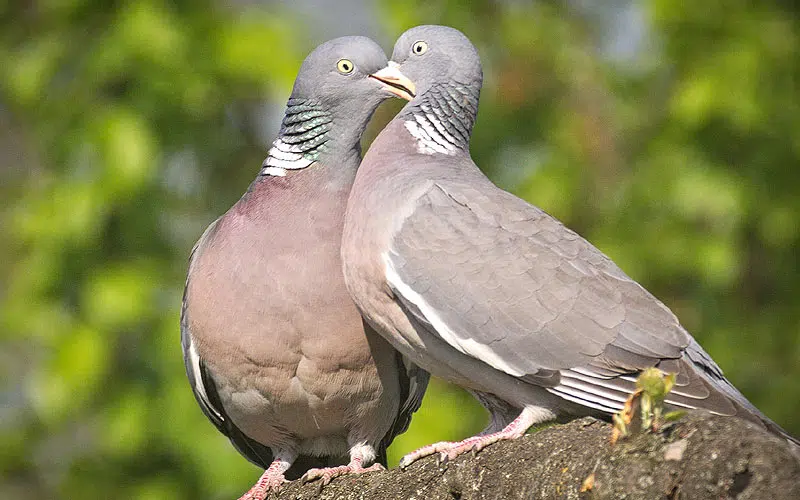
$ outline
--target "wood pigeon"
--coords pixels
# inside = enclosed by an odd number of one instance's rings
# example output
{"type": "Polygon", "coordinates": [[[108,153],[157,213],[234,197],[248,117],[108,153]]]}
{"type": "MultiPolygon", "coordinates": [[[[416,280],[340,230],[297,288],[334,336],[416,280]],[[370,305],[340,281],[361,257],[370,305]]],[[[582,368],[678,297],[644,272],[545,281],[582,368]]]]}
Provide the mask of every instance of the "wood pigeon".
{"type": "Polygon", "coordinates": [[[361,158],[360,139],[377,105],[391,96],[371,74],[388,65],[385,54],[376,43],[365,37],[342,37],[320,45],[302,62],[279,132],[258,175],[242,198],[204,232],[191,254],[181,314],[182,345],[186,370],[195,396],[205,414],[245,458],[267,470],[243,499],[263,499],[269,491],[279,489],[287,478],[323,479],[323,485],[338,475],[377,470],[386,462],[385,450],[394,437],[407,428],[411,414],[418,408],[428,381],[427,373],[406,362],[388,343],[364,323],[345,288],[339,256],[346,201],[361,158]]]}
{"type": "Polygon", "coordinates": [[[650,366],[676,375],[676,385],[665,401],[672,407],[704,409],[720,415],[735,415],[753,421],[794,443],[798,443],[754,407],[723,375],[722,371],[665,306],[590,243],[540,209],[492,184],[471,159],[468,146],[478,107],[483,72],[475,46],[458,30],[440,26],[419,26],[404,33],[397,42],[388,68],[372,76],[384,82],[387,90],[410,101],[377,137],[361,164],[348,202],[342,245],[342,258],[346,285],[365,319],[398,350],[428,372],[468,389],[490,412],[491,424],[481,435],[456,443],[436,443],[404,457],[401,466],[435,452],[444,460],[499,440],[520,437],[530,426],[563,414],[612,414],[619,411],[635,388],[636,375],[650,366]]]}

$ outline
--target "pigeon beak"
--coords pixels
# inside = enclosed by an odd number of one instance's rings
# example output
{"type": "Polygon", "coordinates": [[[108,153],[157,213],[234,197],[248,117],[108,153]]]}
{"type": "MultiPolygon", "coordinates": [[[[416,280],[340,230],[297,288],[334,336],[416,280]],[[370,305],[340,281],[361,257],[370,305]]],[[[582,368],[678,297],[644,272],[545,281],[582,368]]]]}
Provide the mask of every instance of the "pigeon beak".
{"type": "Polygon", "coordinates": [[[410,101],[415,97],[416,88],[414,83],[399,70],[399,66],[396,62],[390,61],[387,67],[380,70],[369,76],[379,81],[385,89],[400,98],[410,101]]]}

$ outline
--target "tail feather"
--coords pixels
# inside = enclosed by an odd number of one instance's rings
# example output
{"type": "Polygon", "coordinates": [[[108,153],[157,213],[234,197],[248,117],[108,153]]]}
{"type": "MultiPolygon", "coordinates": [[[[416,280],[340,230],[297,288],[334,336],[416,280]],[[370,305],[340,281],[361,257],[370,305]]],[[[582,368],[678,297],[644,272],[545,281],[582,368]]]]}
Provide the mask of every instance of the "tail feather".
{"type": "MultiPolygon", "coordinates": [[[[769,431],[785,439],[790,445],[794,454],[800,458],[800,440],[794,437],[765,415],[747,400],[745,396],[728,381],[719,367],[693,338],[690,344],[686,349],[683,360],[692,367],[711,389],[729,400],[737,408],[736,415],[761,425],[769,431]]],[[[711,400],[705,400],[699,403],[698,408],[714,411],[713,406],[709,404],[711,400]]]]}
{"type": "MultiPolygon", "coordinates": [[[[665,372],[675,374],[675,385],[665,399],[667,406],[677,409],[698,409],[724,416],[736,416],[750,421],[789,442],[795,454],[800,458],[800,440],[792,436],[762,413],[739,392],[725,377],[721,369],[701,347],[692,338],[681,358],[652,360],[650,366],[655,366],[665,372]]],[[[623,353],[615,353],[611,360],[603,358],[587,365],[559,371],[558,384],[545,386],[545,390],[585,410],[589,408],[607,414],[621,411],[629,395],[637,390],[636,379],[642,369],[647,366],[644,361],[636,359],[623,353]],[[620,363],[619,359],[626,359],[627,363],[620,363]]]]}

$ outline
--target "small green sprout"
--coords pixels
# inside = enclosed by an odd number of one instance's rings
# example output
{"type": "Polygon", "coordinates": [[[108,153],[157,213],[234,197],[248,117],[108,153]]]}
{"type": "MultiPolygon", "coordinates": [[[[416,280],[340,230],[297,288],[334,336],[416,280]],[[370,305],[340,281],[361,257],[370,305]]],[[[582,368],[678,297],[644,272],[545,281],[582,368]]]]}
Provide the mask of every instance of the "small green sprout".
{"type": "Polygon", "coordinates": [[[651,429],[656,432],[661,424],[665,398],[674,386],[676,377],[674,373],[666,374],[657,368],[648,368],[641,373],[636,382],[637,387],[641,393],[641,412],[643,428],[651,429]]]}
{"type": "Polygon", "coordinates": [[[651,367],[642,371],[636,382],[636,391],[631,394],[620,412],[612,416],[613,426],[611,440],[612,446],[621,437],[626,437],[631,433],[630,427],[634,413],[637,408],[641,411],[642,428],[657,431],[664,421],[675,421],[686,412],[678,411],[663,413],[666,396],[674,386],[676,377],[674,373],[668,374],[657,368],[651,367]]]}

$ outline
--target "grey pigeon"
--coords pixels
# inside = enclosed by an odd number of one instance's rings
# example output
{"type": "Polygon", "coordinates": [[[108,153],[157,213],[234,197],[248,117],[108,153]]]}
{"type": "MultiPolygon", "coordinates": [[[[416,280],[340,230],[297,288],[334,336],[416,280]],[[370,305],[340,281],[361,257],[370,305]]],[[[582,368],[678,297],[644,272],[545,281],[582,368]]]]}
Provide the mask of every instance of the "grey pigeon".
{"type": "Polygon", "coordinates": [[[375,139],[360,167],[348,202],[342,249],[345,282],[364,318],[384,337],[419,366],[472,392],[491,414],[490,426],[480,435],[458,443],[436,443],[404,457],[401,467],[424,455],[439,453],[444,460],[499,440],[520,437],[531,425],[563,415],[610,414],[620,411],[635,386],[636,374],[651,366],[677,375],[677,384],[666,400],[671,407],[704,409],[722,415],[738,415],[799,444],[746,400],[667,308],[590,243],[540,209],[495,186],[477,167],[469,155],[469,141],[477,113],[483,73],[477,51],[465,36],[453,28],[421,25],[404,33],[395,44],[389,75],[375,74],[394,94],[411,100],[375,139]]]}
{"type": "Polygon", "coordinates": [[[258,175],[242,198],[206,230],[192,251],[181,314],[182,344],[186,369],[194,394],[204,413],[246,458],[267,470],[259,481],[243,498],[264,498],[268,491],[279,489],[286,477],[295,479],[311,467],[344,466],[309,470],[304,479],[323,478],[323,484],[340,474],[377,470],[382,466],[364,467],[376,459],[385,465],[385,451],[394,436],[404,431],[426,388],[428,374],[405,362],[387,342],[364,324],[344,285],[340,259],[341,234],[347,198],[361,158],[360,139],[368,121],[379,104],[391,95],[369,74],[387,66],[386,56],[376,43],[365,37],[341,37],[318,46],[302,64],[286,109],[281,128],[258,175]]]}

